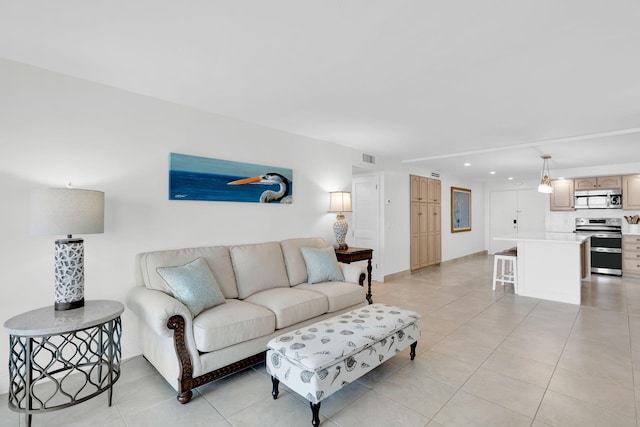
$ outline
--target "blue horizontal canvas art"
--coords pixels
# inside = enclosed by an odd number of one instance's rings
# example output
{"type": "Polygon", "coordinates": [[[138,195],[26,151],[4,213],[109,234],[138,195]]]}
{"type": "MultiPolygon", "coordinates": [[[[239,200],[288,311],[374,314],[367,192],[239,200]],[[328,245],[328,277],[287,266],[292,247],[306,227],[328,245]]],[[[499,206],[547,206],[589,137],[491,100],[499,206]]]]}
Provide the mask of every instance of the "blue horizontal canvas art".
{"type": "Polygon", "coordinates": [[[170,153],[169,182],[169,200],[193,200],[292,204],[293,171],[290,169],[201,157],[174,153],[170,153]]]}

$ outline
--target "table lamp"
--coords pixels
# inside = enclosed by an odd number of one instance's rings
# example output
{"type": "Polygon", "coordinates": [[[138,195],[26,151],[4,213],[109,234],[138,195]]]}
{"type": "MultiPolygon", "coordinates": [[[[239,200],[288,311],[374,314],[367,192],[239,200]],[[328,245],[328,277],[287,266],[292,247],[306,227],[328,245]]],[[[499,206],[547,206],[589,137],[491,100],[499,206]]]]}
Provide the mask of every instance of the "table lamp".
{"type": "Polygon", "coordinates": [[[336,242],[338,246],[338,249],[348,249],[348,245],[345,243],[345,239],[348,229],[348,224],[343,214],[345,212],[352,212],[351,199],[351,192],[337,191],[335,192],[330,192],[330,204],[328,212],[337,213],[336,220],[333,226],[333,230],[336,238],[336,242]]]}
{"type": "Polygon", "coordinates": [[[46,189],[35,189],[31,192],[30,207],[30,228],[31,234],[45,235],[66,235],[66,238],[56,240],[54,260],[55,266],[55,301],[54,308],[59,311],[77,308],[84,306],[84,250],[82,238],[74,238],[72,234],[89,234],[104,233],[104,193],[99,191],[65,188],[48,188],[46,189]]]}

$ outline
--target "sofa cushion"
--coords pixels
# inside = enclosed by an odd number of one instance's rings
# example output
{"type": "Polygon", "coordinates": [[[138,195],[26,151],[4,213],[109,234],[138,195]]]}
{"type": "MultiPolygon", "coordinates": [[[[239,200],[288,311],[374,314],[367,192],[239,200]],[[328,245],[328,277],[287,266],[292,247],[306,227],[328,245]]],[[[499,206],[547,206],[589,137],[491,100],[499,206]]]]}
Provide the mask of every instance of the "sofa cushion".
{"type": "Polygon", "coordinates": [[[158,267],[157,272],[165,281],[171,290],[174,297],[185,305],[194,317],[201,313],[204,310],[225,303],[225,298],[220,289],[206,261],[202,258],[198,258],[182,266],[170,267],[158,267]]]}
{"type": "Polygon", "coordinates": [[[366,294],[365,288],[354,283],[342,282],[325,282],[323,283],[309,284],[309,283],[297,285],[292,289],[308,290],[320,293],[326,296],[328,300],[328,312],[335,312],[354,305],[365,302],[366,294]]]}
{"type": "Polygon", "coordinates": [[[287,287],[285,288],[276,288],[256,293],[245,300],[246,301],[267,308],[275,314],[276,320],[276,329],[280,329],[312,318],[328,312],[328,299],[322,294],[303,289],[295,289],[287,287]]]}
{"type": "Polygon", "coordinates": [[[190,248],[149,252],[137,254],[136,259],[137,281],[139,285],[143,285],[148,288],[162,291],[168,294],[172,293],[165,281],[158,275],[156,268],[161,267],[180,266],[200,257],[206,260],[221,290],[226,298],[238,298],[238,292],[234,272],[228,248],[224,246],[214,246],[208,247],[190,248]]]}
{"type": "Polygon", "coordinates": [[[282,251],[279,242],[234,246],[230,247],[230,252],[233,265],[236,276],[239,298],[244,299],[258,292],[269,289],[281,287],[288,287],[289,283],[285,267],[282,251]]]}
{"type": "Polygon", "coordinates": [[[306,265],[308,277],[308,283],[317,283],[331,281],[344,281],[344,277],[338,263],[334,248],[329,248],[329,247],[320,249],[314,248],[300,248],[306,265]]]}
{"type": "Polygon", "coordinates": [[[208,352],[228,347],[232,345],[270,334],[275,331],[276,322],[274,313],[264,307],[231,298],[224,304],[205,311],[193,320],[194,337],[197,349],[201,352],[208,352]]]}
{"type": "Polygon", "coordinates": [[[280,243],[285,261],[289,282],[291,286],[307,282],[307,268],[300,249],[303,247],[318,248],[324,248],[328,246],[322,238],[297,238],[280,241],[280,243]]]}

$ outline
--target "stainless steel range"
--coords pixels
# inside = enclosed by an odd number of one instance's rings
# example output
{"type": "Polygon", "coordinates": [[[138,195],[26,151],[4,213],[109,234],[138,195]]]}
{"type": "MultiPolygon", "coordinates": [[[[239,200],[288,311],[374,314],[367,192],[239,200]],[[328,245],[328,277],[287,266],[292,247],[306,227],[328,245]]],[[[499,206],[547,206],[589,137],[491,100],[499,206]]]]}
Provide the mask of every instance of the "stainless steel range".
{"type": "Polygon", "coordinates": [[[591,272],[596,273],[622,276],[622,242],[621,225],[622,223],[620,218],[576,218],[575,223],[575,233],[591,236],[591,272]]]}

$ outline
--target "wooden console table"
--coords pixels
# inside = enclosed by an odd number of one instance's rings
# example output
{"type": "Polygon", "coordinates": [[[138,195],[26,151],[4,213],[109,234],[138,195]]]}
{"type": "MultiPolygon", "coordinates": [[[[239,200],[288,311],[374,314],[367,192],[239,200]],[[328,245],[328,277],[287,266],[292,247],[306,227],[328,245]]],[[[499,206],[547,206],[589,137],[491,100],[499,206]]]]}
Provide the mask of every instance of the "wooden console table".
{"type": "Polygon", "coordinates": [[[336,255],[339,262],[348,263],[366,260],[368,261],[367,269],[368,277],[368,289],[366,297],[367,301],[372,305],[371,279],[373,249],[365,248],[350,247],[347,249],[335,249],[336,255]]]}

